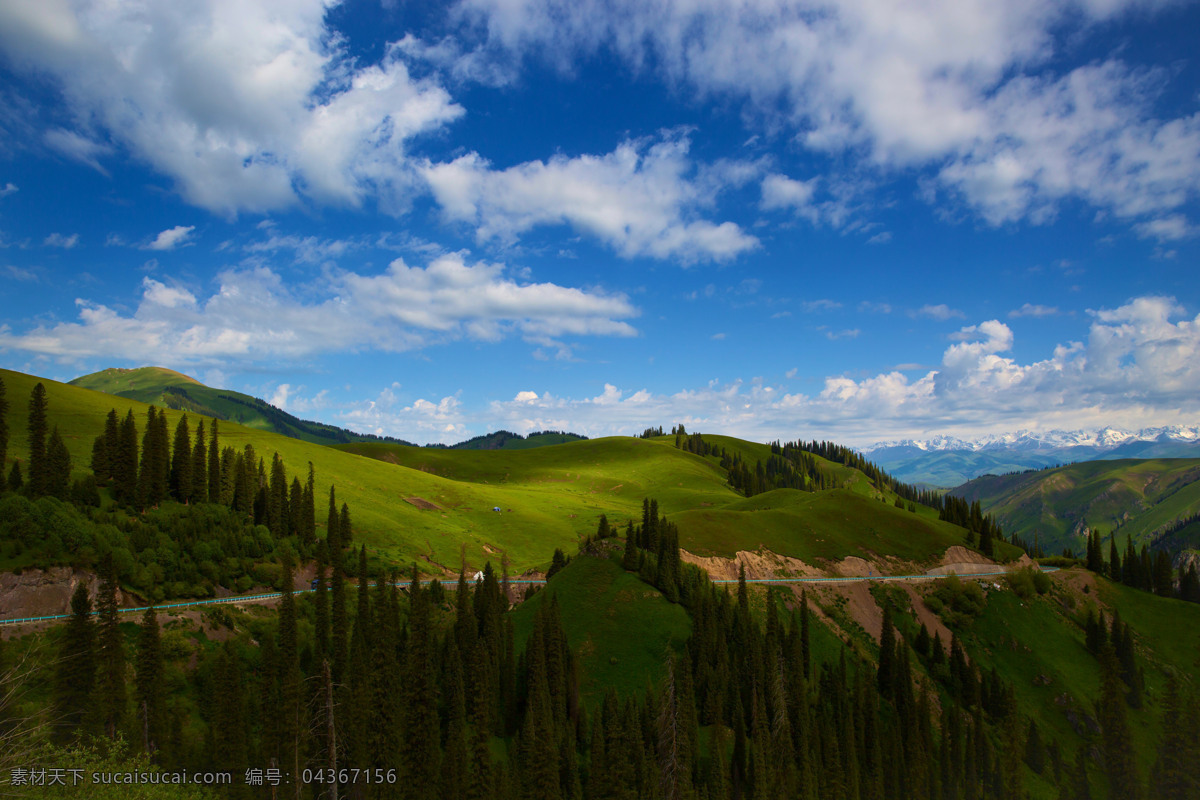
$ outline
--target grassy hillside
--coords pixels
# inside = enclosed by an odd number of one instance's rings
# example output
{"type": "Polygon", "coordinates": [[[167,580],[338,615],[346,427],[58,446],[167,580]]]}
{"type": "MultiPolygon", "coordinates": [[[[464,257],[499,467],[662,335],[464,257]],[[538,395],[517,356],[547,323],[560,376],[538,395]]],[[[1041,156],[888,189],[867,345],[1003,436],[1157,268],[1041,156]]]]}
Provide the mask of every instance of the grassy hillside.
{"type": "Polygon", "coordinates": [[[963,544],[963,530],[956,526],[870,499],[849,489],[838,489],[816,493],[779,489],[749,498],[742,498],[721,508],[693,509],[672,517],[685,533],[688,546],[700,554],[732,557],[735,550],[755,550],[762,547],[814,563],[821,559],[839,559],[849,556],[893,555],[904,560],[920,562],[935,558],[953,544],[963,544]],[[741,532],[735,536],[728,535],[734,528],[741,532]]]}
{"type": "MultiPolygon", "coordinates": [[[[1176,520],[1200,512],[1200,459],[1156,459],[1083,462],[1044,471],[1002,476],[982,476],[956,489],[951,493],[971,501],[979,500],[985,512],[994,514],[1006,533],[1017,533],[1028,542],[1033,540],[1035,531],[1044,550],[1053,553],[1070,546],[1078,553],[1085,549],[1084,528],[1100,528],[1107,535],[1116,530],[1123,545],[1125,535],[1130,535],[1136,545],[1149,540],[1157,530],[1176,520]]],[[[1181,544],[1195,548],[1200,543],[1199,539],[1181,544]]]]}
{"type": "Polygon", "coordinates": [[[636,574],[625,572],[617,561],[595,556],[579,556],[555,576],[544,589],[512,612],[517,649],[521,651],[533,629],[534,614],[552,597],[557,599],[569,645],[579,660],[580,692],[590,700],[599,700],[608,688],[615,688],[623,696],[643,692],[648,684],[657,682],[665,672],[665,661],[668,650],[682,651],[684,643],[691,634],[691,621],[682,606],[668,602],[657,589],[643,582],[636,574]]]}
{"type": "Polygon", "coordinates": [[[491,450],[502,449],[506,450],[529,449],[582,440],[588,438],[577,434],[551,431],[536,432],[525,436],[502,430],[469,439],[451,446],[449,449],[491,450]]]}
{"type": "MultiPolygon", "coordinates": [[[[384,558],[404,562],[416,558],[457,568],[461,543],[472,566],[508,555],[513,573],[546,564],[557,546],[571,553],[583,537],[595,532],[601,513],[615,524],[640,517],[643,497],[656,498],[661,513],[680,523],[683,547],[700,552],[725,554],[765,546],[787,555],[810,559],[874,553],[918,561],[936,558],[948,544],[962,543],[962,530],[938,522],[927,508],[914,513],[897,509],[863,474],[842,465],[822,461],[824,467],[838,476],[844,488],[815,494],[793,490],[776,490],[748,500],[730,488],[717,460],[676,449],[672,438],[646,440],[624,437],[584,440],[528,450],[464,450],[421,448],[381,442],[362,442],[330,447],[256,428],[221,422],[221,444],[240,449],[248,443],[268,459],[277,450],[290,475],[304,475],[310,460],[317,466],[318,522],[324,522],[328,487],[335,484],[339,502],[349,502],[358,538],[384,558]]],[[[109,408],[132,411],[144,427],[145,403],[46,380],[51,422],[60,426],[78,473],[85,474],[93,441],[109,408]]],[[[26,400],[37,378],[4,370],[10,401],[11,457],[25,456],[26,400]]],[[[714,442],[758,459],[770,452],[766,446],[725,437],[712,437],[714,442]]],[[[172,431],[183,411],[172,409],[166,412],[172,431]]]]}
{"type": "Polygon", "coordinates": [[[188,376],[160,367],[143,367],[134,369],[112,368],[71,380],[71,385],[173,409],[193,412],[237,423],[250,428],[265,430],[316,443],[327,444],[375,439],[380,438],[354,432],[331,425],[300,419],[259,399],[236,391],[211,388],[188,376]]]}

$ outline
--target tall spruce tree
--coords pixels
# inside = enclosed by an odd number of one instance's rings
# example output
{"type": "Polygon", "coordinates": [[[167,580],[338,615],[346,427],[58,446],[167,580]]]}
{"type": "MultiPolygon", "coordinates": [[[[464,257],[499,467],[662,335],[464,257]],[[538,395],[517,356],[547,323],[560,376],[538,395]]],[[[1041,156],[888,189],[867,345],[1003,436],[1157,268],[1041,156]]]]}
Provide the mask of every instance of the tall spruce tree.
{"type": "Polygon", "coordinates": [[[136,690],[137,714],[144,751],[152,757],[164,744],[165,712],[163,662],[157,613],[155,607],[148,607],[144,613],[139,630],[136,666],[136,690]]]}
{"type": "MultiPolygon", "coordinates": [[[[293,572],[290,554],[285,554],[283,561],[283,584],[280,602],[278,636],[280,703],[279,710],[279,764],[294,775],[299,775],[302,764],[302,752],[301,739],[306,727],[303,717],[302,690],[303,679],[300,670],[293,572]]],[[[302,781],[294,781],[295,797],[299,800],[302,785],[302,781]]]]}
{"type": "Polygon", "coordinates": [[[409,800],[433,800],[437,798],[441,775],[439,742],[441,738],[437,707],[436,685],[433,680],[432,628],[427,593],[421,589],[417,569],[414,563],[410,597],[409,632],[406,649],[406,659],[403,684],[406,689],[403,717],[403,729],[405,733],[400,755],[405,781],[405,797],[409,800]]]}
{"type": "Polygon", "coordinates": [[[29,448],[28,473],[26,480],[28,492],[31,496],[38,497],[46,493],[47,477],[47,461],[46,440],[48,428],[47,415],[48,402],[44,385],[39,381],[32,390],[29,404],[28,423],[27,427],[29,448]]]}
{"type": "Polygon", "coordinates": [[[297,537],[304,553],[310,552],[314,540],[308,534],[304,524],[304,515],[303,506],[304,500],[302,487],[298,477],[293,477],[289,492],[287,529],[289,536],[297,537]]]}
{"type": "Polygon", "coordinates": [[[316,554],[316,566],[313,602],[314,606],[315,648],[315,654],[318,661],[329,656],[330,624],[327,572],[328,556],[325,540],[317,543],[316,554]]]}
{"type": "Polygon", "coordinates": [[[203,419],[197,422],[191,459],[191,502],[204,503],[209,502],[207,471],[208,450],[205,439],[205,429],[203,419]]]}
{"type": "Polygon", "coordinates": [[[315,487],[315,470],[311,460],[308,464],[308,473],[303,493],[302,508],[303,519],[302,540],[308,542],[314,541],[316,537],[315,487]]]}
{"type": "Polygon", "coordinates": [[[59,433],[57,425],[55,425],[47,443],[44,492],[48,495],[63,500],[67,499],[70,482],[71,464],[71,457],[59,433]]]}
{"type": "Polygon", "coordinates": [[[1200,796],[1200,742],[1196,739],[1200,722],[1197,718],[1195,704],[1187,702],[1181,695],[1178,679],[1173,672],[1168,678],[1166,693],[1163,703],[1162,736],[1158,749],[1158,753],[1151,775],[1151,795],[1158,800],[1186,800],[1200,796]]]}
{"type": "Polygon", "coordinates": [[[625,547],[623,556],[622,567],[628,571],[634,571],[638,569],[638,549],[636,543],[636,538],[632,521],[631,519],[627,524],[625,536],[625,547]]]}
{"type": "Polygon", "coordinates": [[[5,384],[1,376],[0,378],[0,476],[2,476],[4,466],[6,462],[9,433],[7,418],[7,414],[9,405],[7,397],[5,384]]]}
{"type": "Polygon", "coordinates": [[[136,422],[132,410],[128,410],[120,425],[118,443],[113,461],[113,490],[118,502],[131,505],[137,502],[138,490],[139,456],[136,422]]]}
{"type": "Polygon", "coordinates": [[[896,649],[893,623],[891,615],[891,606],[885,604],[880,642],[880,650],[877,674],[877,682],[880,692],[886,697],[891,697],[893,688],[896,683],[896,677],[894,663],[896,649]]]}
{"type": "Polygon", "coordinates": [[[1116,654],[1111,645],[1106,644],[1101,651],[1101,693],[1097,714],[1101,730],[1101,753],[1111,797],[1127,800],[1136,800],[1140,795],[1140,785],[1126,709],[1125,693],[1120,676],[1116,654]]]}
{"type": "Polygon", "coordinates": [[[353,541],[353,536],[350,513],[347,504],[342,502],[338,525],[339,540],[343,543],[343,546],[349,546],[353,541]]]}
{"type": "Polygon", "coordinates": [[[123,638],[118,626],[117,611],[117,597],[118,587],[116,569],[111,554],[106,554],[101,560],[99,571],[101,581],[97,596],[98,634],[98,656],[97,709],[103,730],[108,737],[115,740],[123,722],[127,699],[125,681],[125,655],[123,645],[123,638]]]}
{"type": "Polygon", "coordinates": [[[274,536],[278,538],[288,535],[288,491],[286,471],[277,451],[273,455],[268,491],[268,526],[274,536]]]}
{"type": "MultiPolygon", "coordinates": [[[[226,640],[218,653],[214,671],[215,694],[213,704],[212,728],[221,734],[214,737],[214,763],[236,775],[244,775],[249,762],[249,744],[247,732],[250,728],[246,712],[246,702],[243,681],[243,671],[232,640],[226,640]]],[[[250,787],[235,781],[230,793],[235,799],[248,797],[250,787]]]]}
{"type": "Polygon", "coordinates": [[[76,733],[85,720],[86,714],[91,705],[96,673],[96,633],[92,615],[92,605],[86,585],[82,580],[76,586],[71,599],[71,615],[65,628],[60,647],[55,679],[54,702],[56,719],[55,738],[64,741],[76,733]]]}
{"type": "Polygon", "coordinates": [[[169,473],[169,485],[170,495],[179,502],[187,503],[191,500],[192,488],[192,474],[193,454],[187,416],[183,414],[176,426],[173,443],[171,462],[169,473]]]}
{"type": "Polygon", "coordinates": [[[219,442],[219,436],[218,421],[214,418],[211,422],[208,455],[207,480],[209,501],[215,503],[228,504],[229,500],[223,489],[221,462],[221,452],[219,442]]]}

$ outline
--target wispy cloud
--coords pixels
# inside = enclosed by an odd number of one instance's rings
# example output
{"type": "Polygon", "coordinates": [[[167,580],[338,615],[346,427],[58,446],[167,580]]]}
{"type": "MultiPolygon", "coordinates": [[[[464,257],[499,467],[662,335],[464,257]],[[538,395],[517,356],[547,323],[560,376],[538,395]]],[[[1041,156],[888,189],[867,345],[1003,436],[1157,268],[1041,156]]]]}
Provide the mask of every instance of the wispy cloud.
{"type": "Polygon", "coordinates": [[[113,150],[111,146],[66,129],[57,128],[49,131],[44,135],[44,140],[47,146],[64,156],[90,167],[99,173],[107,177],[110,173],[101,165],[99,158],[113,154],[113,150]]]}
{"type": "Polygon", "coordinates": [[[79,234],[64,235],[55,231],[43,239],[43,245],[49,247],[55,247],[65,249],[72,249],[79,243],[79,234]]]}
{"type": "Polygon", "coordinates": [[[1011,311],[1007,314],[1010,318],[1029,317],[1040,317],[1053,316],[1061,313],[1057,307],[1046,306],[1037,304],[1024,303],[1020,308],[1011,311]]]}
{"type": "Polygon", "coordinates": [[[927,304],[909,313],[912,317],[925,317],[941,321],[945,321],[956,318],[964,318],[965,314],[959,310],[951,308],[945,304],[927,304]]]}
{"type": "Polygon", "coordinates": [[[180,225],[162,231],[151,241],[144,245],[143,249],[158,251],[168,251],[191,243],[191,238],[196,226],[184,226],[180,225]]]}
{"type": "Polygon", "coordinates": [[[808,313],[814,313],[834,311],[842,308],[843,303],[825,298],[801,302],[801,306],[804,311],[808,313]]]}
{"type": "Polygon", "coordinates": [[[3,267],[3,273],[13,280],[24,282],[36,282],[39,278],[35,271],[9,264],[3,267]]]}
{"type": "Polygon", "coordinates": [[[7,182],[4,187],[0,188],[0,200],[19,191],[19,188],[11,182],[7,182]]]}

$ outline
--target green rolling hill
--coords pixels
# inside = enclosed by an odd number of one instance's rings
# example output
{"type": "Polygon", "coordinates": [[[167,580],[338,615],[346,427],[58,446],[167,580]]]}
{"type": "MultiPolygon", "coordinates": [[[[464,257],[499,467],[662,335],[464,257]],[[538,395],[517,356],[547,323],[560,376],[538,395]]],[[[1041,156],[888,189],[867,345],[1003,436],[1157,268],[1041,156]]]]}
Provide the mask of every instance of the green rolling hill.
{"type": "MultiPolygon", "coordinates": [[[[1136,545],[1156,540],[1158,534],[1168,526],[1200,512],[1200,459],[1152,459],[1084,462],[1045,470],[1000,476],[984,475],[950,492],[969,501],[979,501],[984,511],[995,515],[1006,533],[1015,533],[1032,543],[1035,532],[1043,549],[1049,554],[1070,546],[1077,554],[1085,550],[1084,528],[1101,529],[1106,537],[1115,531],[1122,545],[1127,534],[1136,545]]],[[[1200,547],[1200,530],[1187,535],[1186,528],[1182,537],[1175,535],[1173,550],[1200,547]]]]}
{"type": "Polygon", "coordinates": [[[260,399],[236,391],[211,388],[188,376],[162,367],[143,367],[132,369],[111,368],[70,380],[71,385],[172,409],[198,413],[204,416],[237,423],[246,427],[270,431],[313,443],[328,444],[380,439],[374,436],[358,433],[323,423],[302,420],[260,399]]]}
{"type": "MultiPolygon", "coordinates": [[[[290,475],[304,475],[311,460],[317,469],[318,521],[324,521],[324,499],[332,483],[340,500],[350,503],[357,535],[382,559],[403,563],[416,558],[455,569],[463,545],[471,565],[508,555],[514,573],[546,564],[556,546],[572,552],[582,538],[595,532],[601,513],[615,524],[640,517],[643,497],[655,497],[662,513],[682,524],[682,546],[702,554],[729,555],[738,550],[767,547],[783,555],[816,559],[895,552],[910,562],[932,562],[951,544],[963,542],[963,530],[938,522],[930,508],[914,513],[892,507],[893,497],[873,486],[865,475],[843,465],[821,461],[843,486],[832,492],[776,491],[748,500],[730,487],[716,457],[701,457],[675,448],[673,436],[647,440],[625,437],[572,441],[550,447],[519,450],[472,450],[415,447],[383,442],[360,442],[329,446],[251,426],[221,422],[221,444],[239,449],[250,443],[261,456],[279,452],[290,475]]],[[[144,425],[145,402],[42,379],[48,391],[50,419],[62,431],[78,475],[86,474],[93,441],[110,407],[122,415],[130,408],[144,425]]],[[[9,425],[14,434],[9,457],[23,457],[28,397],[37,377],[1,370],[10,398],[9,425]]],[[[756,459],[770,453],[767,446],[714,435],[712,442],[756,459]]],[[[185,410],[168,408],[166,412],[172,430],[185,410]]]]}

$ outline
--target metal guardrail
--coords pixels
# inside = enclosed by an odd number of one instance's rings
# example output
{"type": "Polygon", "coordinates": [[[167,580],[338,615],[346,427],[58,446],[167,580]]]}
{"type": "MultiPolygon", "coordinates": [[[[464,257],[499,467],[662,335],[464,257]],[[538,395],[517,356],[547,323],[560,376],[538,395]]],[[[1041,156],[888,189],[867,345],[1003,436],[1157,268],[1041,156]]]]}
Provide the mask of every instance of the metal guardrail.
{"type": "MultiPolygon", "coordinates": [[[[273,600],[284,595],[281,591],[269,591],[269,593],[254,595],[235,595],[227,597],[211,597],[207,600],[191,600],[175,603],[163,603],[156,606],[139,606],[135,608],[117,608],[116,614],[131,614],[151,608],[158,610],[166,610],[170,608],[189,608],[199,606],[214,606],[219,603],[239,603],[260,600],[273,600]]],[[[58,619],[70,619],[72,614],[49,614],[45,616],[19,616],[13,619],[0,619],[0,625],[16,625],[22,622],[46,622],[58,619]]],[[[547,583],[539,579],[520,578],[509,578],[509,583],[547,583]]],[[[316,591],[316,589],[293,589],[292,594],[299,595],[316,591]]],[[[396,587],[407,587],[410,581],[395,582],[396,587]]],[[[375,588],[379,583],[368,583],[366,587],[375,588]]],[[[430,581],[421,581],[426,585],[433,583],[431,578],[430,581]]],[[[91,616],[99,615],[94,609],[91,616]]]]}
{"type": "MultiPolygon", "coordinates": [[[[919,579],[944,578],[948,575],[917,574],[898,576],[858,576],[746,579],[746,583],[842,583],[864,581],[895,581],[919,579]]],[[[242,595],[148,606],[117,609],[117,613],[130,613],[143,612],[150,608],[162,610],[273,599],[282,597],[281,591],[251,595],[242,595]]],[[[0,625],[43,622],[71,618],[71,613],[33,617],[0,619],[0,625]]],[[[1009,571],[968,573],[958,577],[975,578],[1006,575],[1009,571]]],[[[545,579],[509,579],[509,584],[545,584],[545,579]]],[[[713,584],[734,584],[740,582],[735,579],[712,580],[713,584]]],[[[311,588],[295,589],[294,594],[310,593],[317,590],[311,588]]],[[[1044,572],[1057,572],[1059,567],[1039,567],[1044,572]]],[[[404,586],[411,582],[403,581],[391,585],[404,586]]],[[[429,579],[421,582],[427,585],[433,581],[429,579]]],[[[373,583],[367,586],[372,589],[379,584],[373,583]]],[[[93,616],[99,614],[93,610],[93,616]]]]}

